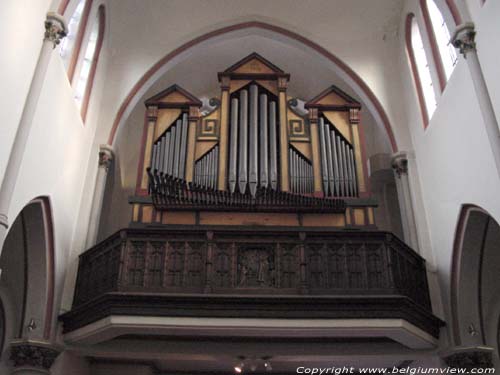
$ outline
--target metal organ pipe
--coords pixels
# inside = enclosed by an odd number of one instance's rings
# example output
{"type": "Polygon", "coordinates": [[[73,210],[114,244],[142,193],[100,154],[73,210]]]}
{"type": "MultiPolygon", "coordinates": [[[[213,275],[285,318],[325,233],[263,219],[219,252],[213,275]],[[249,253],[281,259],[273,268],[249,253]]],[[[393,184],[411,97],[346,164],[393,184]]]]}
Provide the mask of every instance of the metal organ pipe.
{"type": "Polygon", "coordinates": [[[308,194],[313,192],[313,178],[313,168],[311,163],[301,154],[296,150],[290,146],[289,151],[289,159],[290,163],[289,168],[291,192],[299,194],[308,194]]]}
{"type": "Polygon", "coordinates": [[[179,177],[183,179],[185,178],[185,168],[187,153],[187,141],[188,123],[187,114],[185,113],[182,117],[182,126],[181,124],[182,132],[180,148],[179,171],[179,177]]]}
{"type": "Polygon", "coordinates": [[[354,153],[352,146],[338,131],[335,127],[328,123],[325,118],[320,117],[319,120],[320,151],[321,155],[323,188],[326,196],[339,196],[354,197],[358,195],[358,191],[354,153]]]}
{"type": "Polygon", "coordinates": [[[237,98],[233,98],[231,101],[231,128],[230,151],[230,157],[228,179],[228,183],[230,192],[234,194],[237,182],[237,162],[238,140],[238,103],[239,103],[237,98]]]}
{"type": "Polygon", "coordinates": [[[278,185],[278,167],[277,169],[278,162],[277,147],[276,124],[276,102],[269,102],[269,126],[270,130],[269,134],[270,142],[270,183],[272,189],[277,189],[278,185]]]}
{"type": "Polygon", "coordinates": [[[268,162],[269,164],[268,155],[268,116],[267,107],[268,99],[266,94],[261,94],[260,97],[259,109],[260,113],[259,119],[260,121],[260,186],[267,187],[268,185],[268,162]]]}
{"type": "Polygon", "coordinates": [[[250,128],[249,135],[249,186],[251,195],[255,197],[258,181],[258,112],[258,89],[256,84],[250,86],[250,104],[249,127],[250,128]]]}
{"type": "Polygon", "coordinates": [[[247,180],[247,165],[248,147],[247,143],[248,127],[248,119],[247,115],[248,109],[248,94],[247,90],[242,90],[240,93],[240,129],[239,148],[240,152],[239,155],[239,168],[238,172],[239,180],[239,191],[243,194],[246,190],[247,180]]]}

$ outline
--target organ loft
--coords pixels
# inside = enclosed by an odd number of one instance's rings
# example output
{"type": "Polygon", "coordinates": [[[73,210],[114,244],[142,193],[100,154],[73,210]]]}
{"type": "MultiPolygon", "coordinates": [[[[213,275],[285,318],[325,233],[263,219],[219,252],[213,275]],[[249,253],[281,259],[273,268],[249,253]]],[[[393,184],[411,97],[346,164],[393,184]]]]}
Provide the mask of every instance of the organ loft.
{"type": "MultiPolygon", "coordinates": [[[[220,86],[220,96],[204,103],[179,85],[172,85],[145,101],[145,118],[135,194],[129,197],[131,208],[131,224],[94,246],[80,256],[72,310],[61,316],[68,339],[76,343],[89,339],[85,327],[113,315],[130,316],[305,319],[327,319],[332,325],[320,334],[345,335],[336,328],[334,322],[342,319],[361,320],[367,329],[357,335],[366,340],[383,336],[411,348],[431,348],[435,346],[442,322],[432,314],[424,260],[393,233],[377,230],[375,215],[377,204],[370,191],[363,125],[360,119],[361,104],[337,87],[330,86],[306,102],[290,96],[287,89],[291,76],[258,54],[254,52],[217,75],[220,86]],[[385,327],[378,319],[401,323],[385,327]]],[[[138,323],[124,332],[110,326],[106,338],[144,335],[138,323]]],[[[148,334],[159,335],[165,334],[160,328],[148,334]]]]}

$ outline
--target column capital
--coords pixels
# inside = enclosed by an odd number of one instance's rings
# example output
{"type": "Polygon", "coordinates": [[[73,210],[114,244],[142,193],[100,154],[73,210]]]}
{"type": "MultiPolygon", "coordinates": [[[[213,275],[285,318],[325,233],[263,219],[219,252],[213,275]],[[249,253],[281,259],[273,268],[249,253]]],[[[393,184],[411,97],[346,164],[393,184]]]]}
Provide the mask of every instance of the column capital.
{"type": "Polygon", "coordinates": [[[472,51],[476,51],[476,47],[475,38],[476,34],[475,27],[474,23],[468,22],[458,26],[452,36],[451,41],[454,47],[458,49],[461,54],[466,58],[468,53],[472,51]]]}
{"type": "Polygon", "coordinates": [[[494,367],[492,359],[493,348],[484,346],[478,346],[476,347],[456,347],[446,351],[441,352],[440,356],[449,367],[454,368],[464,368],[468,371],[479,368],[484,369],[494,367]]]}
{"type": "Polygon", "coordinates": [[[394,154],[391,159],[391,165],[397,176],[397,177],[401,178],[402,175],[406,175],[408,172],[408,156],[406,152],[399,152],[395,154],[394,154]]]}
{"type": "Polygon", "coordinates": [[[49,369],[53,364],[57,357],[62,352],[62,348],[44,341],[26,340],[12,340],[10,347],[10,359],[14,367],[14,373],[23,369],[27,368],[36,370],[42,373],[49,373],[49,369]]]}
{"type": "Polygon", "coordinates": [[[158,106],[147,106],[147,117],[149,121],[156,121],[158,116],[158,106]]]}
{"type": "Polygon", "coordinates": [[[64,17],[57,13],[53,12],[48,12],[46,16],[45,27],[44,40],[48,41],[53,43],[53,48],[55,48],[67,34],[68,29],[64,17]]]}
{"type": "Polygon", "coordinates": [[[108,170],[114,157],[114,151],[112,147],[108,145],[104,144],[103,144],[99,146],[99,167],[106,169],[106,172],[108,170]]]}

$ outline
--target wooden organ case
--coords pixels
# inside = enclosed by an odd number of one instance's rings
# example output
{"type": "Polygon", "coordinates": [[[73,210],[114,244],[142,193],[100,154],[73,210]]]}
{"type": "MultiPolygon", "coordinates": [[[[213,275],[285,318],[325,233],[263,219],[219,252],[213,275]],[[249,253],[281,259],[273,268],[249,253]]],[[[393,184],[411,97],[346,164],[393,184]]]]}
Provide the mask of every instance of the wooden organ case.
{"type": "MultiPolygon", "coordinates": [[[[376,230],[373,211],[376,203],[370,196],[362,129],[359,118],[360,104],[333,85],[305,104],[287,94],[288,75],[255,52],[218,75],[222,93],[208,105],[175,84],[145,102],[147,108],[136,193],[129,201],[133,206],[132,223],[86,251],[80,258],[72,310],[61,316],[65,332],[76,332],[81,328],[110,316],[264,318],[376,319],[375,328],[385,319],[402,319],[432,336],[427,342],[418,334],[411,336],[411,342],[428,347],[438,335],[442,322],[432,315],[425,260],[391,233],[376,230]]],[[[135,333],[142,338],[145,331],[138,325],[135,333]]]]}
{"type": "Polygon", "coordinates": [[[251,225],[301,227],[375,227],[373,210],[377,203],[370,197],[362,129],[359,119],[360,103],[333,85],[303,105],[286,93],[290,75],[256,53],[255,52],[218,74],[221,90],[220,98],[210,99],[210,109],[202,111],[202,102],[183,88],[174,85],[147,100],[145,104],[147,109],[142,151],[137,182],[136,195],[129,200],[133,207],[132,226],[171,224],[192,225],[251,225]]]}

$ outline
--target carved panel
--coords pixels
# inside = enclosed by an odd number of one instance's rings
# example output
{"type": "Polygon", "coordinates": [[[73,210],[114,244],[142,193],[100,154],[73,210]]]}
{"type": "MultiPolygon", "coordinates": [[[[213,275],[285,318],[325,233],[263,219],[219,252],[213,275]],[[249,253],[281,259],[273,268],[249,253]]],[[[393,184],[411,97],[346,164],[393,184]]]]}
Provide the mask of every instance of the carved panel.
{"type": "Polygon", "coordinates": [[[206,244],[199,242],[188,242],[187,245],[187,253],[186,276],[186,286],[191,286],[200,287],[204,285],[205,264],[206,244]]]}
{"type": "Polygon", "coordinates": [[[167,266],[166,285],[171,287],[182,286],[184,269],[184,265],[185,243],[183,242],[171,241],[173,242],[168,242],[167,259],[167,266]]]}
{"type": "Polygon", "coordinates": [[[324,244],[311,244],[306,247],[307,275],[308,287],[312,289],[317,288],[325,288],[327,284],[326,270],[327,264],[325,261],[326,255],[326,249],[324,244]]]}
{"type": "Polygon", "coordinates": [[[132,286],[143,286],[144,282],[145,262],[145,258],[146,242],[140,241],[130,241],[129,247],[128,266],[127,272],[128,274],[128,284],[132,286]]]}
{"type": "Polygon", "coordinates": [[[161,287],[163,284],[163,271],[165,259],[165,242],[159,242],[155,241],[151,243],[150,251],[148,259],[148,266],[147,270],[148,278],[148,285],[152,287],[161,287]]]}
{"type": "Polygon", "coordinates": [[[279,244],[280,255],[279,266],[280,288],[296,288],[298,285],[298,279],[299,259],[298,255],[299,253],[298,244],[279,244]]]}
{"type": "Polygon", "coordinates": [[[232,244],[226,243],[219,243],[214,245],[214,286],[226,288],[231,287],[232,275],[231,269],[232,261],[232,244]]]}
{"type": "Polygon", "coordinates": [[[259,245],[248,246],[248,245],[238,249],[238,260],[237,264],[238,276],[237,281],[238,287],[275,287],[275,256],[273,248],[259,245]]]}
{"type": "Polygon", "coordinates": [[[364,287],[364,272],[363,251],[363,247],[359,245],[354,244],[352,245],[346,245],[346,258],[348,274],[348,287],[354,289],[360,289],[364,287]]]}

